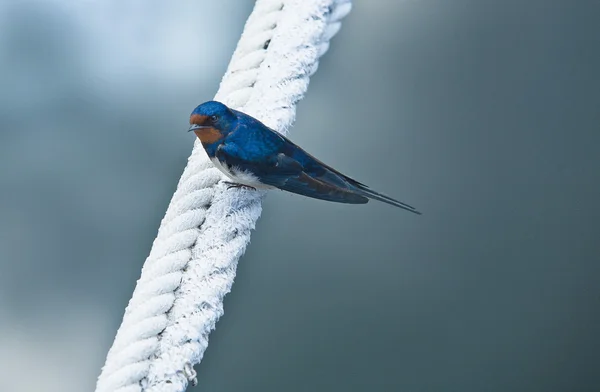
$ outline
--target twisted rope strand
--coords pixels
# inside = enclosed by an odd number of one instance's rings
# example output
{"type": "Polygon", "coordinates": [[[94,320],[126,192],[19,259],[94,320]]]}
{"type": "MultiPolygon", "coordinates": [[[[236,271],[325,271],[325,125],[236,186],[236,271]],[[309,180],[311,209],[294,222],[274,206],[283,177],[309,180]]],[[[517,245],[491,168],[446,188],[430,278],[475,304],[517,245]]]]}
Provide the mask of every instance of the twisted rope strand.
{"type": "MultiPolygon", "coordinates": [[[[238,260],[244,252],[261,211],[261,203],[264,193],[241,190],[227,190],[221,173],[214,167],[197,141],[164,217],[118,331],[96,386],[96,392],[172,392],[183,392],[189,381],[196,382],[193,366],[201,361],[208,343],[208,336],[223,312],[223,298],[230,291],[235,275],[238,260]]],[[[231,107],[242,110],[258,118],[276,130],[285,133],[294,120],[296,104],[307,90],[309,78],[317,69],[319,57],[327,51],[330,39],[337,33],[341,25],[340,20],[351,10],[350,0],[257,0],[215,98],[231,107]]]]}

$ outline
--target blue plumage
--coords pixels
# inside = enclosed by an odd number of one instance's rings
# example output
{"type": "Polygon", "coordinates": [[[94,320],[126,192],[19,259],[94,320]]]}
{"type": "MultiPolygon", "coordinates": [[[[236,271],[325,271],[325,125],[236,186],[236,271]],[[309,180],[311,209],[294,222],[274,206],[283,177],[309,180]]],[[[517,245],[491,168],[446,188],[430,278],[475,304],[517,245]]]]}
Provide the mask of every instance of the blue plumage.
{"type": "Polygon", "coordinates": [[[369,199],[375,199],[415,213],[420,214],[415,208],[399,201],[374,191],[363,184],[346,176],[316,159],[284,136],[269,128],[256,119],[244,113],[229,108],[220,102],[208,101],[195,108],[190,117],[190,131],[194,131],[202,143],[211,161],[233,181],[232,185],[254,188],[276,188],[314,198],[341,203],[362,204],[367,203],[369,199]]]}

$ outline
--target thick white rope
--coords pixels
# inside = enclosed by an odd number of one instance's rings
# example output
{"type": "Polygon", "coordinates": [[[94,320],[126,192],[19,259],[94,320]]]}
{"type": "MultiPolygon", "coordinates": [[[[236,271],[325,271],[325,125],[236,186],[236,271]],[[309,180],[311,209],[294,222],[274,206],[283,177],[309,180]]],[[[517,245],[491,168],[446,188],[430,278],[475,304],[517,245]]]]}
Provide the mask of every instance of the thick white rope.
{"type": "MultiPolygon", "coordinates": [[[[196,382],[193,366],[201,361],[208,342],[208,336],[223,312],[223,298],[230,290],[234,280],[238,260],[244,252],[261,211],[261,201],[264,193],[232,189],[227,191],[220,172],[212,166],[201,145],[197,141],[161,225],[124,316],[97,383],[96,392],[168,392],[184,392],[189,381],[196,382]]],[[[316,71],[319,57],[327,51],[330,39],[339,31],[341,19],[351,10],[350,0],[258,0],[248,20],[215,99],[258,118],[270,127],[285,133],[294,121],[296,104],[307,90],[310,75],[316,71]]]]}

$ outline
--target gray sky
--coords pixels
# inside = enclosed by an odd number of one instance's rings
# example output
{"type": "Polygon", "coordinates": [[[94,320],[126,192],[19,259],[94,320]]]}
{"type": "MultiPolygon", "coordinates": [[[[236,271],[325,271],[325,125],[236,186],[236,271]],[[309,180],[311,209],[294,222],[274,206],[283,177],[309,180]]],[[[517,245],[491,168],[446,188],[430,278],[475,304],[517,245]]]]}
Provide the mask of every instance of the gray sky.
{"type": "MultiPolygon", "coordinates": [[[[291,138],[319,158],[361,182],[421,209],[421,217],[374,202],[364,206],[338,205],[277,192],[267,195],[261,220],[238,270],[238,277],[199,371],[200,387],[207,391],[528,391],[594,391],[600,382],[599,304],[600,136],[600,67],[598,5],[591,1],[357,1],[311,83],[307,97],[300,103],[291,138]]],[[[214,95],[253,2],[240,0],[161,2],[0,1],[0,391],[91,391],[194,140],[186,131],[190,110],[214,95]]]]}

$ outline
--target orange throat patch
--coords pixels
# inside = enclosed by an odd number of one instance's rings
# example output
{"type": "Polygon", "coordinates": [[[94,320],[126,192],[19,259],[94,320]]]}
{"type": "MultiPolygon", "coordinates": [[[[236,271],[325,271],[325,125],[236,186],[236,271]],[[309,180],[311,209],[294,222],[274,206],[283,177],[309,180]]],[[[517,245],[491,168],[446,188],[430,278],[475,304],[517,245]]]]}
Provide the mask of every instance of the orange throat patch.
{"type": "Polygon", "coordinates": [[[193,131],[201,141],[203,145],[208,145],[216,142],[224,138],[220,131],[215,128],[204,128],[193,131]]]}

